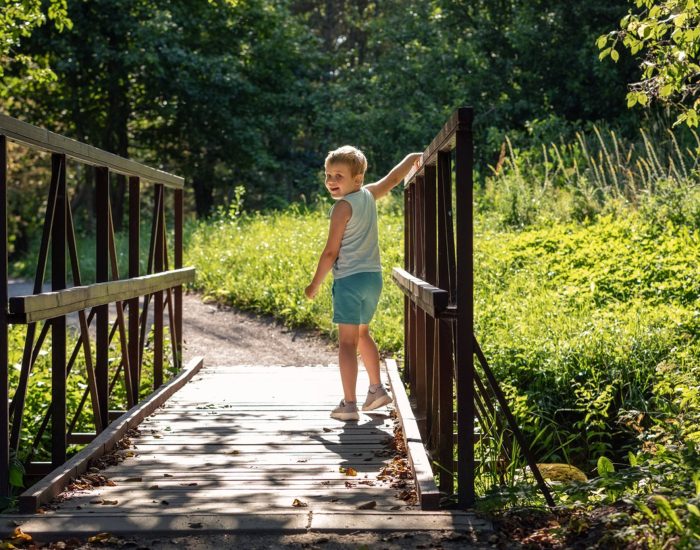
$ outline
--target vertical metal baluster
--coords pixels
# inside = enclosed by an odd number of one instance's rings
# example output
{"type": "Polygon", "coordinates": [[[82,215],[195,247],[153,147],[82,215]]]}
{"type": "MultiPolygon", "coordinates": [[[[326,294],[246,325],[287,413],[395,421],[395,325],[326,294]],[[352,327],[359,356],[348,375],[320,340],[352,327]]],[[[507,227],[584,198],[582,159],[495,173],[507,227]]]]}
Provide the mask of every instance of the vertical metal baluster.
{"type": "MultiPolygon", "coordinates": [[[[129,191],[129,266],[128,270],[129,278],[140,277],[140,267],[139,263],[140,255],[140,178],[133,176],[128,179],[129,191]]],[[[128,343],[129,363],[134,394],[133,402],[138,404],[139,398],[140,376],[139,316],[139,297],[128,300],[128,343]]]]}
{"type": "MultiPolygon", "coordinates": [[[[408,319],[409,331],[409,355],[408,362],[409,368],[408,377],[411,399],[415,401],[416,387],[416,306],[412,299],[409,303],[409,315],[408,319]]],[[[409,258],[408,269],[409,273],[415,275],[415,214],[416,210],[415,205],[416,200],[415,193],[415,181],[409,185],[407,191],[409,194],[409,203],[410,207],[407,222],[409,225],[410,234],[409,243],[409,258]]]]}
{"type": "MultiPolygon", "coordinates": [[[[437,286],[436,267],[437,256],[436,245],[436,170],[434,165],[426,165],[424,169],[423,216],[423,244],[424,252],[423,256],[424,280],[433,286],[437,286]]],[[[427,416],[426,434],[432,433],[433,425],[432,413],[433,409],[433,380],[435,341],[435,319],[429,315],[425,316],[425,352],[426,406],[427,416]]]]}
{"type": "MultiPolygon", "coordinates": [[[[440,491],[450,494],[454,491],[454,462],[453,457],[454,439],[453,435],[454,429],[453,414],[454,410],[453,397],[453,374],[454,373],[452,331],[449,320],[438,320],[438,363],[439,425],[438,460],[442,468],[440,475],[440,491]]],[[[450,259],[449,248],[453,247],[452,234],[448,229],[452,224],[452,218],[449,214],[452,203],[451,199],[452,173],[450,152],[438,152],[438,264],[437,277],[438,287],[450,291],[449,303],[454,303],[455,299],[451,291],[450,259]]]]}
{"type": "MultiPolygon", "coordinates": [[[[163,291],[157,291],[154,295],[154,389],[159,388],[163,383],[163,308],[164,304],[163,297],[163,291]]],[[[164,248],[164,186],[160,184],[155,185],[158,196],[159,211],[155,239],[154,273],[163,271],[164,248]]]]}
{"type": "Polygon", "coordinates": [[[10,496],[9,474],[10,461],[9,456],[10,449],[9,440],[9,349],[9,328],[7,316],[8,310],[8,289],[7,208],[7,141],[5,135],[0,135],[0,436],[2,440],[0,446],[0,496],[10,496]]]}
{"type": "MultiPolygon", "coordinates": [[[[426,404],[427,400],[426,333],[426,311],[421,307],[416,307],[416,331],[415,335],[416,345],[416,360],[415,367],[416,385],[415,389],[416,407],[415,417],[420,431],[425,439],[426,434],[427,416],[426,404]]],[[[425,281],[425,264],[424,227],[425,223],[424,216],[425,203],[424,198],[424,180],[423,176],[417,176],[414,184],[416,204],[414,209],[415,217],[415,244],[414,248],[415,258],[415,276],[425,281]]]]}
{"type": "MultiPolygon", "coordinates": [[[[411,367],[409,362],[410,352],[410,333],[409,329],[410,311],[410,300],[404,293],[404,320],[403,324],[404,334],[404,347],[403,360],[404,358],[403,378],[404,384],[407,380],[409,371],[411,367]]],[[[410,252],[410,227],[409,223],[410,207],[410,202],[408,188],[406,188],[403,195],[404,211],[403,219],[404,247],[404,253],[403,264],[405,271],[410,272],[409,262],[410,252]]]]}
{"type": "MultiPolygon", "coordinates": [[[[96,189],[96,282],[101,283],[109,280],[109,197],[109,170],[105,167],[95,167],[96,189]]],[[[99,404],[101,409],[99,415],[102,420],[102,426],[96,427],[98,432],[105,429],[109,423],[109,305],[96,306],[96,376],[99,404]]]]}
{"type": "MultiPolygon", "coordinates": [[[[175,225],[174,229],[175,233],[174,238],[174,269],[179,269],[183,267],[183,189],[176,189],[174,195],[174,207],[175,225]]],[[[183,318],[183,290],[182,285],[178,285],[174,290],[175,311],[174,315],[175,319],[176,341],[176,356],[174,359],[176,369],[180,369],[182,365],[182,351],[183,338],[182,334],[183,318]]]]}
{"type": "MultiPolygon", "coordinates": [[[[66,316],[62,315],[51,320],[52,326],[52,374],[51,378],[52,390],[52,420],[51,424],[52,446],[51,458],[53,467],[58,467],[66,461],[67,440],[66,435],[66,316]]],[[[52,158],[52,172],[59,173],[56,200],[56,207],[51,237],[51,271],[52,291],[62,290],[66,288],[66,234],[67,228],[66,217],[67,203],[66,180],[66,155],[53,153],[52,158]]]]}

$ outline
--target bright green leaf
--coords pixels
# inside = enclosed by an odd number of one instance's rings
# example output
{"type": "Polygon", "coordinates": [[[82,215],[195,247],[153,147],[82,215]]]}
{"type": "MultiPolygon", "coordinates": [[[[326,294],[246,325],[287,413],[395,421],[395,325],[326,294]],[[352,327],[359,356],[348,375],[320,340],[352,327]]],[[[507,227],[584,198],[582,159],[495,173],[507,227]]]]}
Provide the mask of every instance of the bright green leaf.
{"type": "Polygon", "coordinates": [[[611,460],[604,456],[600,456],[597,462],[597,468],[599,476],[604,477],[609,477],[609,475],[615,472],[615,467],[611,460]]]}

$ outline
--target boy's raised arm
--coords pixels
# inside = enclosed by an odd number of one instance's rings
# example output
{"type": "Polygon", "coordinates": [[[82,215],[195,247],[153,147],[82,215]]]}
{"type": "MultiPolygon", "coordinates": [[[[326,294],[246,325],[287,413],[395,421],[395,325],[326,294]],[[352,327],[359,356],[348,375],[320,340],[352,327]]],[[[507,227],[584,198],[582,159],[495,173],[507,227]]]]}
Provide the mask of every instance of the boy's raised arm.
{"type": "Polygon", "coordinates": [[[375,183],[369,184],[365,186],[373,195],[376,200],[388,194],[395,186],[399,184],[408,173],[413,165],[419,163],[422,157],[422,153],[412,153],[408,155],[398,164],[384,177],[375,183]]]}

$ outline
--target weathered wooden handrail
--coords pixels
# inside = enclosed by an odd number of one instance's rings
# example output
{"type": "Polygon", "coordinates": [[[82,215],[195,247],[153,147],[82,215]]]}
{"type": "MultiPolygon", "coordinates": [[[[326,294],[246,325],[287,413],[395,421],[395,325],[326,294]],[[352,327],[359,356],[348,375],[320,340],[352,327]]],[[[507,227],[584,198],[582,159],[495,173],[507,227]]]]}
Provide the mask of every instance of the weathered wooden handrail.
{"type": "Polygon", "coordinates": [[[0,114],[0,134],[15,142],[27,145],[33,148],[67,156],[87,164],[106,168],[116,173],[128,176],[140,177],[147,181],[176,188],[184,188],[184,178],[130,160],[92,146],[35,126],[5,115],[0,114]]]}
{"type": "Polygon", "coordinates": [[[0,114],[0,403],[10,404],[0,409],[0,495],[11,494],[9,479],[11,453],[22,459],[28,473],[45,474],[48,467],[57,468],[66,461],[68,443],[84,443],[100,434],[122,411],[110,410],[111,392],[120,378],[124,382],[127,409],[139,403],[144,352],[149,335],[149,304],[153,302],[153,386],[155,390],[164,383],[164,310],[168,317],[174,370],[182,365],[182,286],[194,279],[194,268],[182,267],[184,179],[0,114]],[[51,179],[32,295],[8,298],[8,246],[7,223],[8,141],[51,153],[51,179]],[[66,181],[67,159],[94,166],[96,238],[95,259],[95,284],[85,285],[81,282],[77,242],[66,181]],[[50,331],[51,335],[51,401],[47,403],[42,421],[34,425],[33,444],[20,448],[22,421],[32,368],[50,331]],[[126,277],[120,274],[110,199],[110,171],[128,177],[128,267],[126,277]],[[8,332],[10,323],[25,323],[27,329],[18,383],[10,402],[8,380],[8,332]],[[151,184],[154,191],[151,229],[146,272],[141,273],[140,227],[142,182],[151,184]],[[81,353],[84,359],[87,387],[70,423],[67,417],[67,385],[71,371],[81,353]],[[169,259],[166,232],[165,188],[173,189],[174,257],[169,259]],[[78,312],[79,336],[68,358],[66,315],[78,312]],[[50,463],[32,461],[35,452],[51,425],[50,463]],[[95,434],[78,433],[79,419],[87,402],[90,406],[95,434]],[[121,343],[119,361],[110,360],[110,344],[116,336],[121,343]],[[42,292],[49,256],[51,263],[51,292],[42,292]],[[115,304],[116,318],[110,323],[109,304],[115,304]],[[67,269],[71,269],[73,287],[67,285],[67,269]],[[92,333],[94,337],[94,360],[92,350],[92,333]]]}
{"type": "Polygon", "coordinates": [[[425,312],[433,318],[439,317],[448,306],[449,293],[415,277],[401,268],[394,268],[392,275],[395,282],[404,293],[425,312]]]}
{"type": "Polygon", "coordinates": [[[502,431],[506,425],[517,441],[547,501],[553,505],[551,497],[495,377],[491,371],[474,335],[473,270],[473,179],[472,108],[460,108],[453,114],[422,155],[422,164],[410,171],[405,180],[404,269],[395,268],[392,276],[405,295],[404,350],[405,371],[414,401],[416,419],[435,463],[439,465],[440,490],[448,497],[454,492],[455,472],[458,484],[457,500],[461,506],[472,506],[475,499],[475,445],[481,443],[481,436],[490,423],[502,431]],[[475,353],[482,372],[475,370],[475,353]],[[456,434],[453,419],[456,398],[456,434]],[[457,462],[453,459],[455,443],[457,448],[457,462]],[[453,210],[453,189],[457,208],[453,210]],[[454,180],[452,159],[454,155],[454,180]]]}
{"type": "Polygon", "coordinates": [[[9,302],[10,323],[30,323],[65,315],[101,305],[124,301],[193,282],[195,277],[195,268],[190,267],[138,277],[90,285],[74,287],[59,291],[24,296],[10,297],[9,302]]]}

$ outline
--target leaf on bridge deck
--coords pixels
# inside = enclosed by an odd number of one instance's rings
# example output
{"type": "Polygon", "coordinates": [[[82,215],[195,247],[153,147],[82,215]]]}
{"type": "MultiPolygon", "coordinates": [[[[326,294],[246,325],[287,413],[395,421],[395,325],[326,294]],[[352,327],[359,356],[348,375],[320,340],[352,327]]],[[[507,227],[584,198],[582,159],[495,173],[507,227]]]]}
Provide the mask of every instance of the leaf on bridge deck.
{"type": "Polygon", "coordinates": [[[32,536],[28,534],[23,532],[20,527],[15,527],[11,537],[8,538],[3,541],[3,545],[7,545],[7,548],[13,548],[13,545],[29,543],[33,542],[32,536]]]}
{"type": "Polygon", "coordinates": [[[98,534],[88,538],[88,542],[92,543],[99,542],[103,542],[109,540],[112,536],[111,534],[106,532],[101,532],[103,533],[98,533],[98,534]]]}
{"type": "Polygon", "coordinates": [[[362,510],[368,510],[376,508],[377,503],[375,502],[377,501],[370,501],[365,503],[358,506],[357,509],[362,510]]]}
{"type": "Polygon", "coordinates": [[[307,503],[295,498],[292,504],[293,507],[307,507],[308,505],[307,503]]]}

